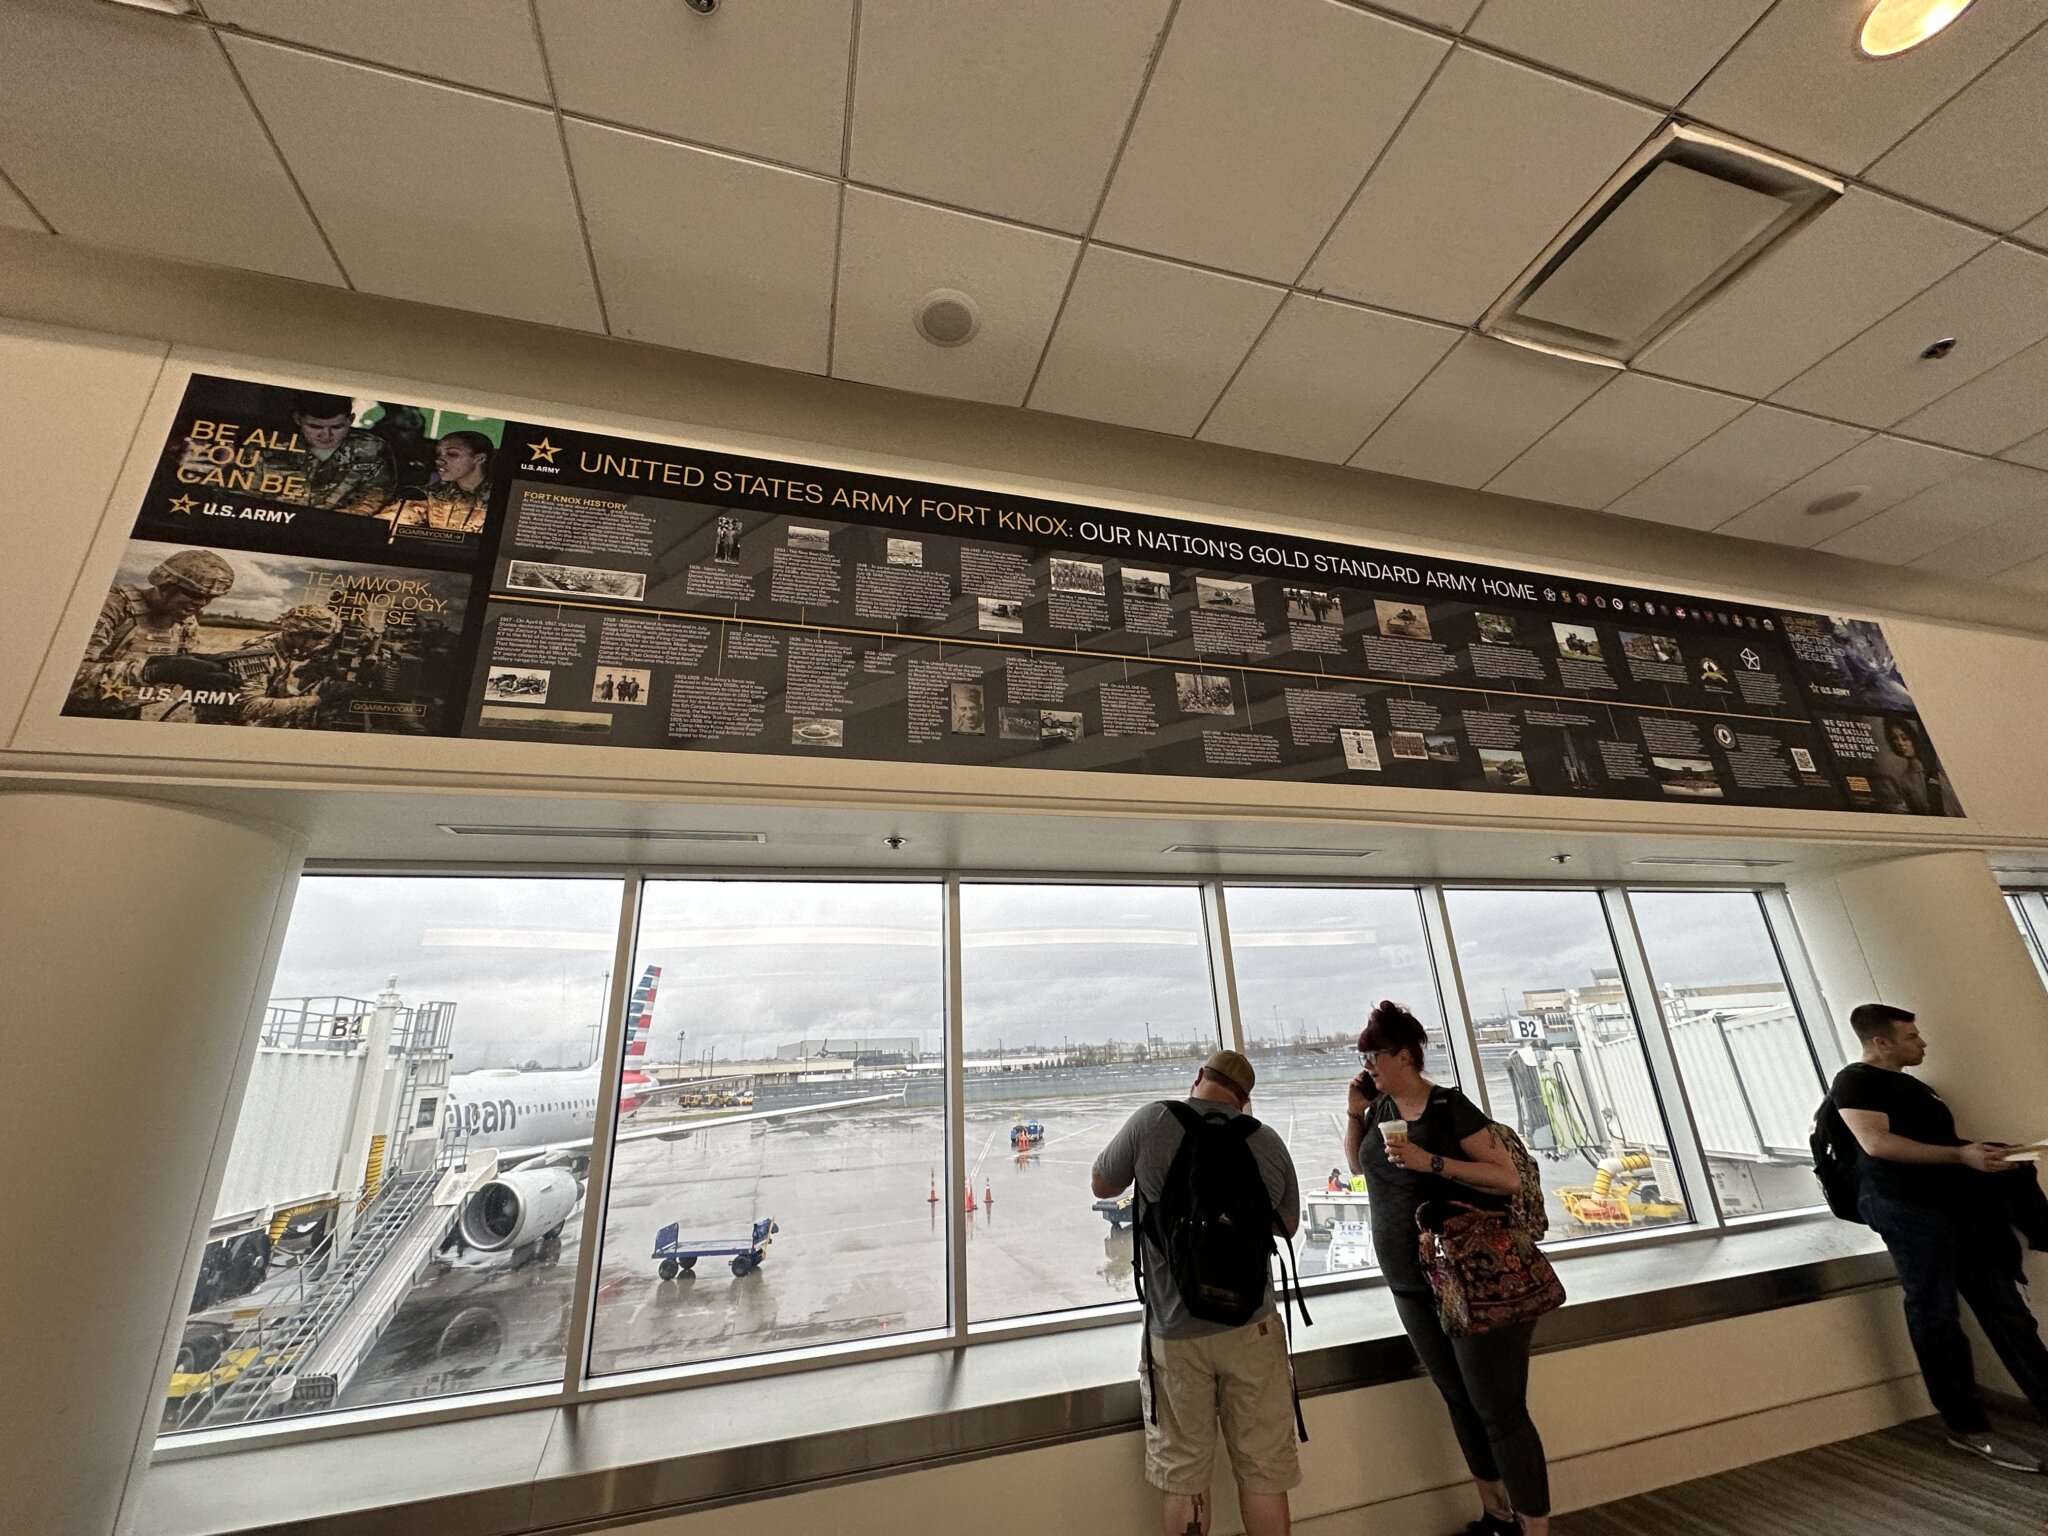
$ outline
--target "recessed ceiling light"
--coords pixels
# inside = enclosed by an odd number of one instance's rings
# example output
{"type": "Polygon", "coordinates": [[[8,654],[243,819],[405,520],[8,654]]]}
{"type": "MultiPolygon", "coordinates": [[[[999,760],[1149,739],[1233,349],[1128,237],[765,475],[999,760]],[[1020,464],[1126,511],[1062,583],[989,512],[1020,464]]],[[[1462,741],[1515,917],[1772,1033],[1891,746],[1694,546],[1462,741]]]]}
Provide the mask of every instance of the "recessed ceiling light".
{"type": "Polygon", "coordinates": [[[1918,46],[1946,29],[1972,4],[1974,0],[1879,0],[1864,22],[1859,39],[1860,50],[1866,57],[1881,58],[1894,56],[1918,46]]]}
{"type": "Polygon", "coordinates": [[[1947,357],[1954,351],[1958,343],[1956,337],[1945,337],[1931,343],[1923,349],[1920,355],[1923,360],[1939,360],[1947,357]]]}
{"type": "Polygon", "coordinates": [[[1807,505],[1804,510],[1809,515],[1824,515],[1844,509],[1861,499],[1871,488],[1867,483],[1846,487],[1834,493],[1817,499],[1807,505]]]}
{"type": "Polygon", "coordinates": [[[193,13],[194,7],[192,0],[112,0],[112,3],[130,8],[171,15],[187,15],[193,13]]]}
{"type": "Polygon", "coordinates": [[[972,297],[958,290],[940,289],[926,294],[919,302],[914,318],[915,328],[925,339],[938,346],[952,347],[963,345],[977,333],[979,324],[979,309],[972,297]]]}

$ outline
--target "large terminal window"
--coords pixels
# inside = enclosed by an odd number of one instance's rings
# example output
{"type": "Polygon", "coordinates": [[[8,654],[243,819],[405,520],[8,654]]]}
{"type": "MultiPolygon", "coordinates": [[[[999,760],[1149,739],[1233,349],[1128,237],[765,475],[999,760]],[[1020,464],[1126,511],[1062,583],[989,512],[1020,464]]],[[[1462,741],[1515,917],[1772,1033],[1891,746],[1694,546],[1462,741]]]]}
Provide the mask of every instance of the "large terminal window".
{"type": "MultiPolygon", "coordinates": [[[[1089,1190],[1091,1161],[1133,1110],[1186,1089],[1219,1043],[1245,1049],[1261,1075],[1252,1108],[1288,1140],[1304,1192],[1300,1270],[1321,1287],[1374,1282],[1366,1200],[1342,1175],[1345,1097],[1365,1016],[1382,997],[1407,1005],[1431,1031],[1427,1068],[1515,1127],[1543,1162],[1555,1242],[1784,1215],[1816,1204],[1803,1130],[1836,1052],[1780,892],[963,877],[685,876],[625,869],[558,876],[311,874],[302,882],[165,1397],[165,1432],[235,1431],[333,1410],[384,1410],[482,1392],[520,1403],[871,1354],[957,1347],[971,1338],[1131,1316],[1131,1207],[1089,1190]]],[[[2023,934],[2048,928],[2048,908],[2030,891],[2013,897],[2023,934]]]]}
{"type": "Polygon", "coordinates": [[[2038,889],[2007,891],[2006,901],[2039,975],[2048,985],[2048,947],[2044,947],[2044,936],[2048,936],[2048,895],[2038,889]]]}
{"type": "Polygon", "coordinates": [[[1442,1004],[1416,888],[1282,887],[1232,884],[1225,890],[1230,950],[1247,1053],[1258,1071],[1255,1113],[1280,1131],[1292,1152],[1304,1198],[1302,1274],[1310,1275],[1376,1267],[1363,1193],[1353,1190],[1344,1156],[1346,1090],[1361,1069],[1356,1043],[1372,1008],[1381,998],[1397,1001],[1414,1013],[1430,1032],[1424,1070],[1436,1081],[1456,1084],[1442,1004]]]}
{"type": "Polygon", "coordinates": [[[1750,1216],[1813,1206],[1818,1198],[1809,1146],[1813,1113],[1825,1090],[1822,1071],[1756,893],[1739,891],[1638,891],[1630,899],[1717,1203],[1725,1217],[1750,1216]]]}
{"type": "Polygon", "coordinates": [[[1639,1017],[1599,892],[1588,890],[1465,889],[1445,893],[1453,941],[1479,1054],[1486,1107],[1494,1118],[1515,1128],[1531,1151],[1544,1161],[1553,1240],[1687,1222],[1693,1216],[1639,1017]]]}
{"type": "Polygon", "coordinates": [[[1183,1095],[1220,1039],[1201,891],[1195,886],[976,883],[960,890],[966,1165],[961,1188],[941,1192],[961,1204],[967,1238],[969,1317],[976,1323],[1088,1306],[1132,1297],[1130,1207],[1111,1201],[1098,1210],[1087,1190],[1091,1160],[1133,1111],[1150,1101],[1183,1095]]]}
{"type": "Polygon", "coordinates": [[[594,1320],[593,1371],[605,1372],[710,1361],[942,1327],[947,1319],[945,1222],[930,1194],[945,1159],[943,887],[939,883],[653,880],[644,887],[634,977],[649,1006],[630,1013],[594,1320]]]}
{"type": "Polygon", "coordinates": [[[579,1208],[605,1074],[597,1066],[623,883],[616,879],[314,877],[302,880],[163,1407],[166,1429],[193,1430],[561,1380],[576,1268],[579,1208]]]}

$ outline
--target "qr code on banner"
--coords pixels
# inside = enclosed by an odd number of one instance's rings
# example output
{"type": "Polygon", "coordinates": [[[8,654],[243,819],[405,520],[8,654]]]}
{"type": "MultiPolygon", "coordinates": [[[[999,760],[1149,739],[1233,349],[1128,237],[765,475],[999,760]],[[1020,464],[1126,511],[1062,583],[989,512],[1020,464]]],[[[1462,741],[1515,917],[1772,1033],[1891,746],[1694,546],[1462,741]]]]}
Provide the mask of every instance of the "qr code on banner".
{"type": "Polygon", "coordinates": [[[1814,759],[1809,749],[1794,746],[1790,750],[1790,755],[1796,768],[1803,773],[1813,773],[1817,771],[1814,759]]]}

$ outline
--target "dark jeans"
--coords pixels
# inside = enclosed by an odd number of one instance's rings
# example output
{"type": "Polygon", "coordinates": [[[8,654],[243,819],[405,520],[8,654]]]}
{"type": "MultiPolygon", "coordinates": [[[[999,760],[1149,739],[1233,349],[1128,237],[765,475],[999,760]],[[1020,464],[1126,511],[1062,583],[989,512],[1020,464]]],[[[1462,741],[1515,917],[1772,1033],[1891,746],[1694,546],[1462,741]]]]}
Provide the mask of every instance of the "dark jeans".
{"type": "Polygon", "coordinates": [[[1446,1403],[1464,1457],[1474,1478],[1504,1482],[1516,1511],[1531,1517],[1551,1512],[1547,1468],[1541,1437],[1527,1411],[1526,1393],[1533,1323],[1457,1339],[1444,1334],[1431,1297],[1398,1292],[1393,1295],[1401,1321],[1419,1358],[1446,1403]]]}
{"type": "Polygon", "coordinates": [[[1860,1211],[1885,1242],[1900,1276],[1910,1337],[1932,1402],[1951,1432],[1972,1435],[1989,1429],[1986,1413],[1976,1396],[1970,1346],[1961,1324],[1959,1299],[1967,1301],[2004,1365],[2036,1410],[2048,1415],[2048,1352],[2013,1274],[2019,1258],[2016,1242],[2003,1220],[1985,1212],[1903,1202],[1866,1190],[1860,1211]]]}

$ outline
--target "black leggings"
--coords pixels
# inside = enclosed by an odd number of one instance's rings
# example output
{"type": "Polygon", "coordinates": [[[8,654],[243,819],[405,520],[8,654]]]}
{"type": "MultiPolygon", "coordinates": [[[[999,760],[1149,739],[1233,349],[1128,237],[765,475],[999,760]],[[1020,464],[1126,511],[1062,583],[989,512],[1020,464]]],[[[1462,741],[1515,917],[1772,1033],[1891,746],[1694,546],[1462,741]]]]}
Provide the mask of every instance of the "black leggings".
{"type": "Polygon", "coordinates": [[[1464,1457],[1474,1478],[1504,1482],[1515,1510],[1527,1516],[1545,1516],[1551,1511],[1547,1467],[1540,1436],[1526,1409],[1526,1392],[1533,1323],[1460,1338],[1447,1337],[1441,1326],[1432,1297],[1394,1292],[1398,1313],[1417,1355],[1446,1403],[1464,1457]]]}

